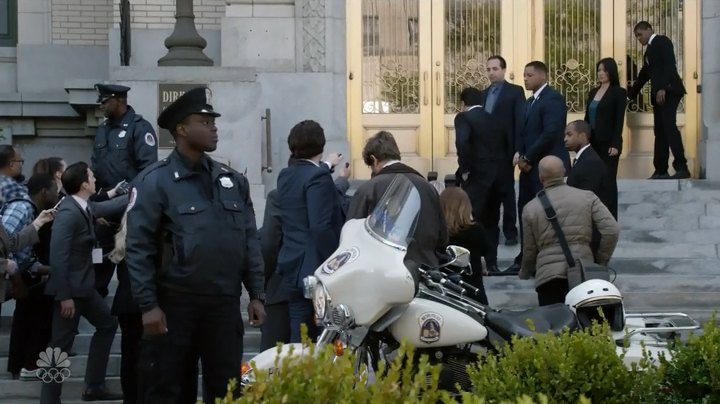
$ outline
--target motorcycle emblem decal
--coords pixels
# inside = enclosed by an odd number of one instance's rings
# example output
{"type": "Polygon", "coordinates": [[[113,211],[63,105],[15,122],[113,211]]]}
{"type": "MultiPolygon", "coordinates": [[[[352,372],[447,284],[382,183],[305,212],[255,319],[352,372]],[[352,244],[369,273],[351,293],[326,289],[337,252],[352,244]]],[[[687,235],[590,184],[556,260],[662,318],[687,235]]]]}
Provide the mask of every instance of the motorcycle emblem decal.
{"type": "Polygon", "coordinates": [[[420,330],[420,334],[419,338],[421,342],[430,343],[437,342],[440,338],[441,334],[441,330],[443,323],[443,317],[436,313],[428,312],[422,314],[419,318],[420,330]]]}
{"type": "Polygon", "coordinates": [[[340,268],[344,265],[355,260],[359,255],[359,250],[357,247],[353,247],[338,254],[333,257],[322,266],[322,271],[327,274],[330,275],[336,272],[340,268]]]}

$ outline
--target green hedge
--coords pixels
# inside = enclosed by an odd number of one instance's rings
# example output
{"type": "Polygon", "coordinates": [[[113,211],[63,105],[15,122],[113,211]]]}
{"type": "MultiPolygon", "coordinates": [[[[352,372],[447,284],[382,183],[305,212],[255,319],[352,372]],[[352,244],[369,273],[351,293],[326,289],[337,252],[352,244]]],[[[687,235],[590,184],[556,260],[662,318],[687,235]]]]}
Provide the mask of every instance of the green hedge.
{"type": "Polygon", "coordinates": [[[370,376],[365,370],[356,376],[354,355],[348,353],[335,359],[331,346],[314,356],[313,345],[306,356],[280,359],[276,365],[281,371],[271,378],[264,371],[256,371],[256,383],[237,400],[230,394],[217,402],[226,404],[263,403],[313,404],[318,403],[427,403],[500,404],[651,403],[667,404],[686,403],[720,403],[720,332],[714,319],[705,324],[702,335],[692,336],[686,344],[677,342],[672,349],[672,360],[661,358],[657,366],[646,357],[628,370],[616,352],[614,342],[609,339],[607,327],[595,325],[592,329],[558,335],[540,334],[533,338],[515,339],[493,355],[488,355],[468,368],[473,388],[459,397],[438,389],[439,367],[428,364],[426,356],[416,359],[412,348],[403,343],[395,359],[370,376]]]}

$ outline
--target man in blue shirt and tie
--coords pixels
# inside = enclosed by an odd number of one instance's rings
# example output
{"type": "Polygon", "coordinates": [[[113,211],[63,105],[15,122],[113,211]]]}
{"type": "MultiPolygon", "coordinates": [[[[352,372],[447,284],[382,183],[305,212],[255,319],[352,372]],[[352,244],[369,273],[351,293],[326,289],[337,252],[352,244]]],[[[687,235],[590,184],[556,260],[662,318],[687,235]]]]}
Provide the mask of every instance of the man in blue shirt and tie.
{"type": "MultiPolygon", "coordinates": [[[[515,151],[515,139],[519,134],[524,123],[525,101],[523,87],[507,82],[505,78],[507,63],[501,55],[494,55],[487,59],[486,68],[487,76],[492,84],[482,92],[484,109],[496,119],[503,128],[508,137],[506,143],[507,149],[507,160],[502,164],[506,173],[501,177],[506,179],[503,184],[504,191],[501,196],[503,209],[502,225],[506,245],[518,245],[517,213],[516,198],[514,186],[514,168],[512,158],[515,151]]],[[[499,243],[499,228],[495,225],[488,229],[496,248],[499,243]]],[[[489,264],[488,269],[491,273],[497,270],[497,266],[489,264]]],[[[498,211],[494,216],[500,216],[498,211]]]]}

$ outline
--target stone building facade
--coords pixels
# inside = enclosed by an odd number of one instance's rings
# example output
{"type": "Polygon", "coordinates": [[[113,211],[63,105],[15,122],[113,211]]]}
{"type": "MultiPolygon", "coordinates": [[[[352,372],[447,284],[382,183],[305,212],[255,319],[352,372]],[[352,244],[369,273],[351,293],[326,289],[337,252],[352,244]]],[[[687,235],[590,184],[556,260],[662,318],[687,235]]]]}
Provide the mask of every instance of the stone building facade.
{"type": "MultiPolygon", "coordinates": [[[[93,84],[102,81],[125,83],[133,88],[129,94],[129,103],[151,122],[155,122],[160,108],[159,85],[163,83],[185,84],[198,83],[209,85],[213,91],[215,108],[224,115],[218,122],[221,138],[217,157],[246,172],[258,197],[274,186],[275,177],[288,159],[286,137],[291,127],[302,119],[315,119],[324,126],[329,143],[327,149],[348,154],[348,129],[347,13],[345,0],[194,0],[195,23],[199,34],[208,42],[204,52],[215,64],[211,67],[158,67],[158,59],[168,52],[163,42],[174,31],[176,0],[131,0],[130,25],[132,38],[130,65],[121,67],[120,0],[0,0],[0,15],[5,14],[5,20],[0,20],[0,127],[4,141],[18,145],[27,157],[28,167],[38,158],[57,154],[71,161],[89,159],[93,135],[101,116],[95,104],[93,84]],[[265,115],[268,108],[271,113],[270,125],[265,115]]],[[[698,152],[701,176],[720,180],[720,160],[706,157],[720,153],[720,108],[716,100],[720,91],[720,69],[718,45],[702,41],[702,68],[701,131],[698,152]]],[[[702,38],[713,38],[720,33],[720,1],[702,0],[702,38]]]]}

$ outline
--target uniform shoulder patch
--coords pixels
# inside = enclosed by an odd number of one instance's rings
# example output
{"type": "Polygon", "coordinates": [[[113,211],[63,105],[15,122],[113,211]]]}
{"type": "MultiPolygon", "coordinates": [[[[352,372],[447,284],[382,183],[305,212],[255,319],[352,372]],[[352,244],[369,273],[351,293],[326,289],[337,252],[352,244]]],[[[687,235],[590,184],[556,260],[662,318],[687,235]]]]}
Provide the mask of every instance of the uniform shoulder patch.
{"type": "Polygon", "coordinates": [[[153,147],[156,145],[156,141],[154,136],[151,132],[147,132],[144,137],[145,143],[149,146],[153,147]]]}

